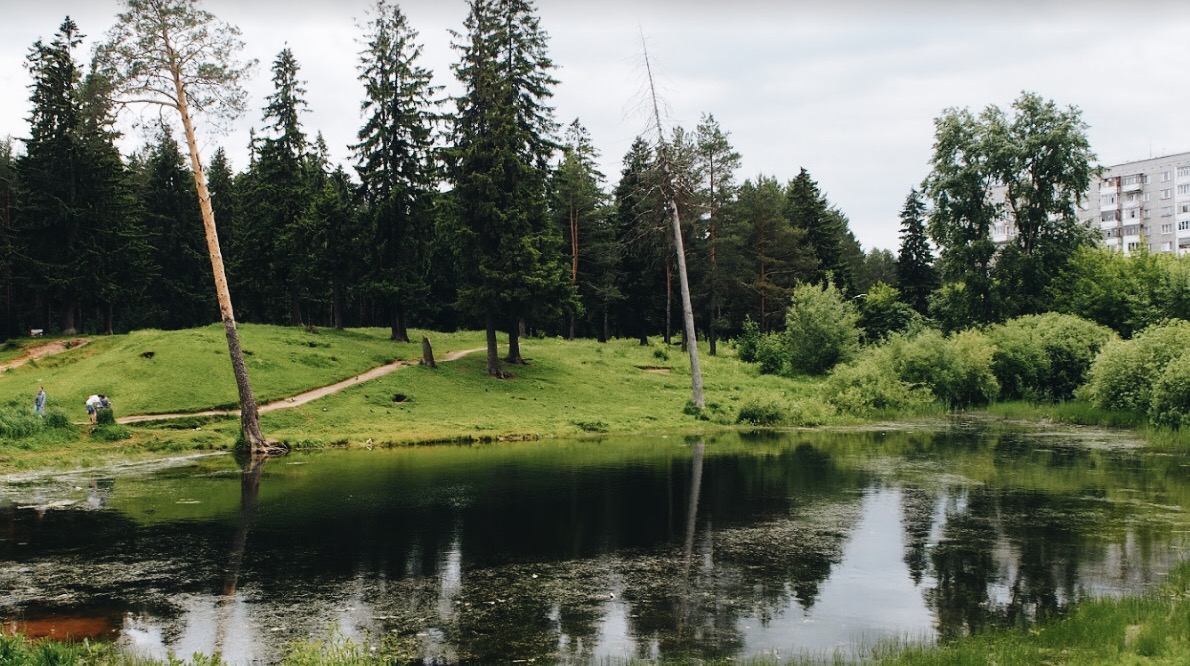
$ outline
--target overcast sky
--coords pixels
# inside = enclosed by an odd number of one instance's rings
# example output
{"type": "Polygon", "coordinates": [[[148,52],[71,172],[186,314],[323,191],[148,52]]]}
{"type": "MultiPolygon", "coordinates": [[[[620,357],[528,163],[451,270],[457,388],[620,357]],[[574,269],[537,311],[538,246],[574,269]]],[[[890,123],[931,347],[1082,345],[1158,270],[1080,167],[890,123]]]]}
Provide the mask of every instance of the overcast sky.
{"type": "MultiPolygon", "coordinates": [[[[1105,165],[1190,150],[1190,1],[1154,0],[1144,3],[1050,0],[785,0],[539,0],[537,4],[559,81],[553,100],[559,124],[578,118],[589,129],[610,185],[618,179],[622,158],[634,137],[648,130],[648,117],[641,111],[643,34],[666,107],[664,122],[693,129],[704,112],[714,115],[743,159],[737,181],[763,174],[786,182],[805,166],[832,202],[845,213],[864,248],[898,249],[899,212],[907,194],[928,172],[934,119],[949,107],[1008,106],[1024,89],[1082,110],[1093,149],[1105,165]]],[[[359,126],[362,88],[357,80],[358,22],[373,0],[207,0],[205,8],[242,29],[247,57],[259,60],[248,113],[229,135],[202,137],[206,154],[223,145],[238,171],[246,165],[247,128],[261,125],[260,110],[271,87],[269,65],[287,44],[300,64],[310,108],[303,122],[310,137],[321,130],[336,161],[351,164],[348,148],[359,126]]],[[[72,16],[88,39],[78,58],[88,60],[91,45],[105,34],[119,9],[118,0],[0,0],[0,135],[25,135],[29,77],[23,66],[29,46],[38,38],[50,39],[66,14],[72,16]]],[[[408,0],[400,3],[424,45],[423,64],[450,93],[457,90],[450,67],[455,58],[448,30],[461,30],[466,11],[465,0],[408,0]]]]}

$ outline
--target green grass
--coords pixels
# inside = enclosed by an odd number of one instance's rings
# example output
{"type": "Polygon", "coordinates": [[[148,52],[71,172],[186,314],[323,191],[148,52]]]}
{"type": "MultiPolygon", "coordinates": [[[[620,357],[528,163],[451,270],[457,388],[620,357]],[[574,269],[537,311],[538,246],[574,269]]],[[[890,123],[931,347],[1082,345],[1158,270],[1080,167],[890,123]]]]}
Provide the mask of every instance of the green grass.
{"type": "MultiPolygon", "coordinates": [[[[635,432],[687,432],[735,426],[742,407],[759,404],[782,415],[779,425],[811,425],[839,421],[818,398],[818,381],[761,375],[754,366],[739,362],[726,345],[718,358],[701,353],[707,409],[692,410],[688,356],[679,347],[641,346],[631,339],[601,344],[590,340],[524,339],[521,347],[529,365],[505,367],[513,377],[502,380],[486,376],[483,332],[427,333],[439,361],[452,351],[481,350],[432,370],[414,365],[300,407],[261,414],[266,436],[302,447],[525,438],[635,432]]],[[[143,331],[121,336],[99,337],[84,347],[41,359],[0,376],[0,404],[18,412],[30,410],[36,386],[45,385],[51,410],[61,410],[77,424],[73,444],[63,447],[64,434],[41,434],[14,442],[0,437],[0,472],[37,467],[75,466],[166,453],[230,448],[238,435],[238,419],[193,417],[103,431],[86,428],[82,402],[90,393],[104,392],[113,399],[117,416],[174,412],[188,413],[235,406],[237,399],[221,325],[178,331],[143,331]]],[[[414,361],[421,357],[420,332],[410,332],[416,342],[400,344],[389,341],[387,329],[323,330],[313,333],[301,329],[250,325],[240,328],[255,395],[261,404],[347,379],[395,359],[414,361]]]]}

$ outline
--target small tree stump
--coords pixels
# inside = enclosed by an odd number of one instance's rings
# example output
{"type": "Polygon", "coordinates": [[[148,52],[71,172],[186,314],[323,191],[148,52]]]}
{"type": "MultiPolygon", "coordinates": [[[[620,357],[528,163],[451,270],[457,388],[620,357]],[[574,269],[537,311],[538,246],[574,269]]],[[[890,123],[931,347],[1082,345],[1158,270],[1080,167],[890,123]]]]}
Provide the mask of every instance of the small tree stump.
{"type": "Polygon", "coordinates": [[[436,368],[436,363],[434,358],[431,344],[427,336],[423,336],[422,341],[422,354],[421,365],[431,368],[436,368]]]}

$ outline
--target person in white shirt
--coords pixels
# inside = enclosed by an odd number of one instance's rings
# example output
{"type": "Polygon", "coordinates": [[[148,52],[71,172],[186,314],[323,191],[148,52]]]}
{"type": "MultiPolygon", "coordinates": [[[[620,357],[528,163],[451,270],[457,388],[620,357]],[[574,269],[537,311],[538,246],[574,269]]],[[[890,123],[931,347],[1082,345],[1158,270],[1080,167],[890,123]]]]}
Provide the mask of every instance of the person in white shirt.
{"type": "Polygon", "coordinates": [[[97,420],[97,411],[101,403],[101,399],[99,395],[93,393],[85,402],[86,407],[89,418],[91,424],[96,424],[97,420]]]}

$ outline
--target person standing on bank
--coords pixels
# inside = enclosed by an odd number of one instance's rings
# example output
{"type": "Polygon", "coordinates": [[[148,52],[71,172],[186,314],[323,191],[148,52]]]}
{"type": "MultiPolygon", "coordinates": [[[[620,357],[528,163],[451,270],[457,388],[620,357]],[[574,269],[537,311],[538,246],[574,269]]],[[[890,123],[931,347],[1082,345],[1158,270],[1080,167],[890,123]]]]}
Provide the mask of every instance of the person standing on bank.
{"type": "Polygon", "coordinates": [[[86,407],[90,422],[93,425],[97,423],[97,411],[101,403],[101,399],[99,395],[93,393],[85,402],[86,407]]]}
{"type": "Polygon", "coordinates": [[[35,398],[35,413],[40,416],[44,416],[47,399],[47,397],[43,387],[40,386],[35,398]]]}

